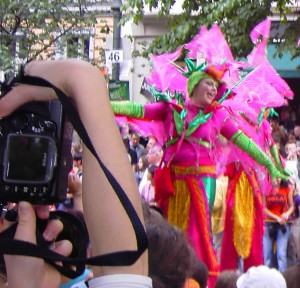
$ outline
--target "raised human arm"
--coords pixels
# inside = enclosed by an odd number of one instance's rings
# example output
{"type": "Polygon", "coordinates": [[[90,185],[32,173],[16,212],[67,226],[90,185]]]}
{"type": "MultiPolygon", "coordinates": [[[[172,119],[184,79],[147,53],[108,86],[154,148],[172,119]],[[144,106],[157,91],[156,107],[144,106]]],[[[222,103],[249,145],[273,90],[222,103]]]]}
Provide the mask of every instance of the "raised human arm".
{"type": "MultiPolygon", "coordinates": [[[[70,97],[78,111],[82,121],[97,153],[102,161],[111,172],[124,190],[140,218],[143,219],[141,205],[136,182],[133,176],[132,171],[110,104],[105,80],[96,68],[83,61],[75,60],[30,62],[24,71],[28,75],[44,78],[62,90],[66,95],[70,97]]],[[[123,208],[115,194],[113,189],[96,160],[89,150],[84,146],[83,157],[85,173],[83,181],[83,203],[85,218],[88,227],[94,255],[100,255],[115,251],[126,250],[137,250],[136,241],[132,226],[123,208]]],[[[0,100],[0,118],[8,115],[18,107],[29,101],[44,101],[56,99],[56,95],[53,89],[22,84],[17,86],[0,100]]],[[[144,253],[133,265],[116,267],[95,267],[94,272],[95,276],[126,273],[130,274],[147,275],[148,269],[147,253],[144,253]]]]}

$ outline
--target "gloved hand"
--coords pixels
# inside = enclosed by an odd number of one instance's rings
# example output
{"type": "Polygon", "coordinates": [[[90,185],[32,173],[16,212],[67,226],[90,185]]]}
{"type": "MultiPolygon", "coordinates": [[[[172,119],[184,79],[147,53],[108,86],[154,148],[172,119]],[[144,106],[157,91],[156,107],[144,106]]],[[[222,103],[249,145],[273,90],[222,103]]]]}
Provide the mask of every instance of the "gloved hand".
{"type": "Polygon", "coordinates": [[[291,176],[293,172],[290,169],[286,168],[283,167],[283,164],[280,157],[278,149],[276,145],[274,145],[270,148],[270,152],[274,160],[276,167],[282,174],[288,176],[286,177],[290,177],[291,176]]]}

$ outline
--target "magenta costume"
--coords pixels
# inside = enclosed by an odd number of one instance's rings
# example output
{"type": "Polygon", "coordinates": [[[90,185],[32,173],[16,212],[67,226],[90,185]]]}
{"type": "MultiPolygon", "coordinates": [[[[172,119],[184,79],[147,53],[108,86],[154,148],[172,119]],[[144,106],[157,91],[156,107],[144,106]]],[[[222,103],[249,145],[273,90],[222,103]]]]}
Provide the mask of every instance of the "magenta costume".
{"type": "MultiPolygon", "coordinates": [[[[210,209],[213,205],[216,182],[216,177],[222,173],[232,164],[242,168],[236,178],[233,177],[234,185],[238,185],[243,181],[249,192],[249,198],[253,198],[254,193],[268,193],[271,182],[269,174],[276,178],[283,175],[278,173],[272,162],[262,151],[268,152],[271,143],[269,136],[269,125],[263,118],[263,112],[269,107],[280,107],[286,103],[286,98],[292,99],[293,93],[285,82],[271,66],[264,54],[270,20],[268,19],[254,28],[250,38],[257,44],[249,57],[249,63],[235,61],[223,36],[216,24],[208,31],[204,25],[196,37],[186,44],[185,48],[189,50],[188,57],[193,58],[200,52],[208,63],[215,64],[222,62],[221,67],[226,66],[226,73],[220,78],[211,71],[214,79],[221,80],[215,101],[203,110],[190,100],[187,91],[187,75],[191,72],[188,61],[184,69],[174,64],[184,48],[180,47],[174,52],[153,56],[153,69],[147,80],[154,86],[156,91],[161,91],[158,102],[144,105],[131,103],[121,108],[113,104],[113,108],[119,125],[125,125],[146,137],[153,134],[164,148],[163,164],[170,168],[171,180],[175,192],[169,195],[160,189],[154,192],[169,222],[183,229],[199,258],[207,265],[209,272],[209,288],[213,287],[220,269],[212,242],[210,227],[210,209]],[[238,68],[251,66],[255,69],[245,77],[240,80],[238,68]],[[166,91],[173,93],[177,101],[168,97],[166,91]],[[256,42],[261,34],[263,41],[256,42]],[[181,93],[182,97],[176,98],[181,93]]],[[[242,255],[253,255],[253,264],[260,265],[260,259],[253,252],[257,246],[252,246],[252,250],[242,255]]],[[[226,221],[228,229],[243,231],[243,227],[236,226],[229,217],[226,221]]],[[[248,231],[248,244],[251,249],[251,233],[255,230],[252,225],[248,231]]],[[[259,221],[254,208],[251,223],[259,221]]],[[[231,190],[234,206],[236,200],[235,196],[236,190],[235,186],[231,190]]],[[[234,232],[225,240],[233,242],[234,232]]],[[[261,209],[260,203],[251,205],[261,209]]],[[[255,237],[263,236],[259,230],[255,237]]],[[[229,261],[231,255],[227,254],[225,258],[229,261]]],[[[234,244],[231,251],[238,250],[234,244]]],[[[239,195],[243,199],[242,188],[239,195]]],[[[191,67],[197,72],[198,67],[191,67]]],[[[194,76],[190,73],[189,80],[194,76]]]]}

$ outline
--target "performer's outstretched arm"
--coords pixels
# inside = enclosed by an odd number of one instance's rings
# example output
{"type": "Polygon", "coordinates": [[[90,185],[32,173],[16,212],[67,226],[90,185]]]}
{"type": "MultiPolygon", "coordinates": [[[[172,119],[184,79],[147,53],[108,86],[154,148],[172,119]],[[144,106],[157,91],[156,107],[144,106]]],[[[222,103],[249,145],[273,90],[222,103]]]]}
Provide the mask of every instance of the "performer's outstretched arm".
{"type": "Polygon", "coordinates": [[[166,113],[171,107],[168,103],[164,102],[160,102],[144,104],[135,102],[123,101],[118,102],[112,101],[110,102],[113,111],[115,115],[123,116],[127,116],[131,118],[139,119],[154,120],[162,121],[165,119],[166,113]]]}
{"type": "Polygon", "coordinates": [[[243,132],[239,130],[239,131],[234,134],[230,139],[233,143],[245,152],[258,163],[265,167],[268,171],[270,174],[272,178],[272,182],[275,182],[276,178],[288,179],[288,173],[284,173],[278,170],[278,169],[267,155],[259,148],[257,144],[243,133],[243,132]]]}

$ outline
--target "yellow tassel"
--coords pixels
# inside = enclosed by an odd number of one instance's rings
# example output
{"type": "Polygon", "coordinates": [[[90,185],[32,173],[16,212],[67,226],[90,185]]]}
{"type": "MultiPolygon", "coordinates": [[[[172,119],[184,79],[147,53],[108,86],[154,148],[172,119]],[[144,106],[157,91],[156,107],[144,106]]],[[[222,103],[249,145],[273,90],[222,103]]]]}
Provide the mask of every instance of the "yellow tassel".
{"type": "Polygon", "coordinates": [[[189,218],[190,200],[190,194],[189,190],[185,181],[181,180],[177,180],[173,182],[176,193],[175,196],[173,196],[169,198],[168,214],[168,219],[170,223],[174,225],[179,227],[185,231],[187,230],[187,226],[189,218]]]}

